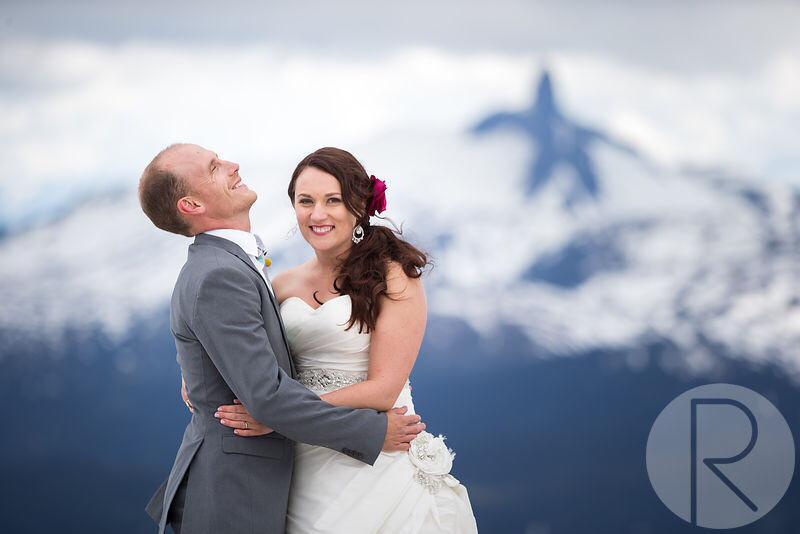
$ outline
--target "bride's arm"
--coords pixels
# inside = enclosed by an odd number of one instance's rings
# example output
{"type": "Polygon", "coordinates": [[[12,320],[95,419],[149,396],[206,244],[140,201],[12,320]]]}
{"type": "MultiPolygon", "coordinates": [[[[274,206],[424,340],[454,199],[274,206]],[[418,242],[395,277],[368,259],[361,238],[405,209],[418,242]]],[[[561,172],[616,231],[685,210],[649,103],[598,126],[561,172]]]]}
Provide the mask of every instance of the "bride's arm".
{"type": "Polygon", "coordinates": [[[398,264],[391,263],[387,273],[387,292],[392,298],[381,296],[381,307],[374,331],[371,336],[368,376],[365,381],[322,395],[322,399],[333,405],[357,408],[371,408],[381,411],[387,411],[392,408],[408,378],[413,367],[423,339],[427,316],[427,308],[423,285],[420,278],[409,278],[398,264]]]}

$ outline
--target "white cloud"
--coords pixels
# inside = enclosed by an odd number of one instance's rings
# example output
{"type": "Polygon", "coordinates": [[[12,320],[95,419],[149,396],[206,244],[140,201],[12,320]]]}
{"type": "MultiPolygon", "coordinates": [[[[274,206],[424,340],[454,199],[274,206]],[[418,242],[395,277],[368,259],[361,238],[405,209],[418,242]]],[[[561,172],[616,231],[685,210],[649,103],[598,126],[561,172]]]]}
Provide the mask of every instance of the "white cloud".
{"type": "MultiPolygon", "coordinates": [[[[17,224],[36,212],[56,210],[91,191],[133,188],[141,169],[160,148],[174,141],[195,141],[241,163],[245,176],[279,188],[301,155],[325,144],[360,148],[399,132],[413,137],[397,141],[403,149],[392,157],[412,160],[435,147],[426,146],[426,131],[457,136],[486,113],[498,109],[521,110],[531,103],[533,83],[542,64],[553,70],[558,98],[567,113],[581,122],[603,128],[643,149],[659,163],[690,162],[723,167],[765,178],[800,183],[800,153],[796,132],[800,117],[800,56],[779,52],[754,75],[688,74],[644,68],[599,55],[551,54],[545,59],[534,54],[462,53],[429,48],[410,48],[364,57],[319,54],[258,44],[173,44],[134,42],[112,45],[78,41],[42,42],[6,40],[1,58],[0,111],[5,118],[0,127],[0,224],[17,224]]],[[[369,163],[370,153],[358,154],[369,163]]]]}

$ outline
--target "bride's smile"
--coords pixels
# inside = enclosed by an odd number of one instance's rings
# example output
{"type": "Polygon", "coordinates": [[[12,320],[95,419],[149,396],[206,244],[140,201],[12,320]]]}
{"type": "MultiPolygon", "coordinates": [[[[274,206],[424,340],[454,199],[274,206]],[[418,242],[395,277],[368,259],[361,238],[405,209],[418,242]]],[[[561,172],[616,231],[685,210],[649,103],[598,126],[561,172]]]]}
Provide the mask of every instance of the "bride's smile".
{"type": "Polygon", "coordinates": [[[325,235],[329,233],[334,227],[335,226],[316,226],[312,225],[310,227],[312,231],[315,235],[325,235]]]}

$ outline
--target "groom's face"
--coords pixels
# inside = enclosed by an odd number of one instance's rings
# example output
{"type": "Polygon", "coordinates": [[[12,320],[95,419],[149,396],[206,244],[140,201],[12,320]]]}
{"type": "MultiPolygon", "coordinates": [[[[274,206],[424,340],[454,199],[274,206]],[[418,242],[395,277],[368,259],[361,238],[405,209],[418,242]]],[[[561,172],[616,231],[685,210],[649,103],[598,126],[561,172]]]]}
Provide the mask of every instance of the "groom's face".
{"type": "Polygon", "coordinates": [[[239,174],[239,164],[221,159],[215,152],[196,145],[182,145],[165,155],[165,160],[163,164],[171,167],[186,180],[190,199],[203,207],[203,215],[213,219],[224,220],[248,211],[257,198],[257,194],[246,186],[239,174]]]}

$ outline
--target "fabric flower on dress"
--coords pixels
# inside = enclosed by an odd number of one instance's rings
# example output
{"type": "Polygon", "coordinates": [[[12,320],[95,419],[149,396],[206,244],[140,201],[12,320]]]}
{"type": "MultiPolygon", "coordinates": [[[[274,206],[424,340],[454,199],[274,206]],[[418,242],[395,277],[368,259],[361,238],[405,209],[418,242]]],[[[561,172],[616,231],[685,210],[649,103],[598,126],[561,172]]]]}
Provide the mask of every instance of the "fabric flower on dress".
{"type": "Polygon", "coordinates": [[[409,457],[416,468],[415,479],[429,490],[433,494],[439,491],[442,483],[452,487],[457,486],[460,482],[449,474],[453,464],[455,453],[444,444],[446,438],[440,434],[437,438],[430,433],[423,431],[410,443],[409,457]]]}

